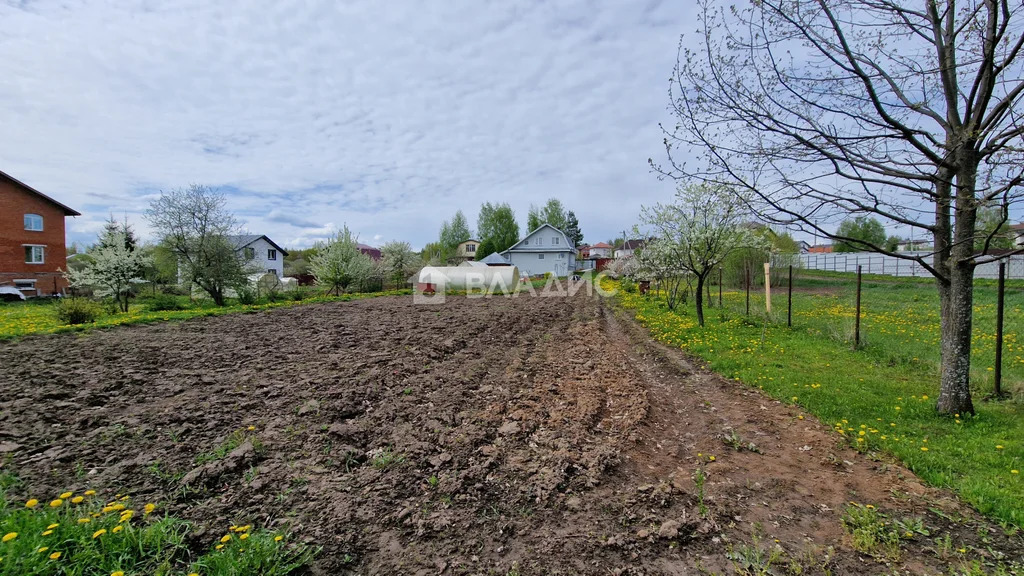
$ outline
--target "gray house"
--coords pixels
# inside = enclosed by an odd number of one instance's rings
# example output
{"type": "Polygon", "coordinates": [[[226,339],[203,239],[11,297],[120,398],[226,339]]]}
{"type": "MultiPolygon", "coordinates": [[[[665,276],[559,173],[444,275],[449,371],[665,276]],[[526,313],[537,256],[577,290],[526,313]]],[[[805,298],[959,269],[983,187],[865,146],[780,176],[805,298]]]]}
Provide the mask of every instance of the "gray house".
{"type": "Polygon", "coordinates": [[[530,233],[520,241],[505,251],[501,253],[511,265],[518,267],[522,274],[533,276],[551,273],[557,276],[566,276],[575,271],[576,248],[564,233],[549,224],[545,224],[530,233]]]}

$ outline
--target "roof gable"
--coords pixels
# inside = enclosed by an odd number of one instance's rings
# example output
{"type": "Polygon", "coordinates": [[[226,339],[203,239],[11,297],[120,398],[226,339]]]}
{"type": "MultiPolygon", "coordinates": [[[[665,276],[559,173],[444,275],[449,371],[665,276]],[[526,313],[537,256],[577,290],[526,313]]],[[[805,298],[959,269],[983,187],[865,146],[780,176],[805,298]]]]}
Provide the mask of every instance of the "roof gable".
{"type": "Polygon", "coordinates": [[[232,235],[227,237],[230,242],[234,245],[236,250],[240,250],[250,245],[260,239],[263,239],[277,250],[284,256],[288,255],[287,251],[282,248],[265,235],[253,235],[232,235]]]}
{"type": "Polygon", "coordinates": [[[560,230],[549,224],[545,223],[525,236],[524,238],[512,246],[504,252],[519,251],[543,251],[556,252],[560,251],[575,252],[575,248],[567,236],[560,230]],[[551,231],[561,237],[559,244],[556,245],[548,243],[536,244],[536,238],[547,238],[551,236],[551,231]]]}
{"type": "Polygon", "coordinates": [[[4,179],[9,181],[25,191],[38,196],[47,201],[55,205],[64,211],[66,216],[78,216],[82,214],[61,203],[30,186],[1,171],[0,172],[0,179],[4,179]]]}

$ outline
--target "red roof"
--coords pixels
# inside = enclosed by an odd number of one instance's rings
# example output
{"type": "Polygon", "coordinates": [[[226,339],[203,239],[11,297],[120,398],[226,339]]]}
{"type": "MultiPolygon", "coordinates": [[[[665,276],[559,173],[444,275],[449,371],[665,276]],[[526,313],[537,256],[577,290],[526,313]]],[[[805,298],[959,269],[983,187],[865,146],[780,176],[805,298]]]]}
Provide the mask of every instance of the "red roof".
{"type": "Polygon", "coordinates": [[[608,244],[603,242],[599,242],[590,246],[592,248],[613,248],[612,246],[608,244]]]}
{"type": "Polygon", "coordinates": [[[1015,230],[1024,230],[1024,223],[1017,223],[1019,224],[1012,225],[1011,224],[1010,229],[1015,230]]]}
{"type": "Polygon", "coordinates": [[[0,178],[7,180],[27,191],[35,194],[57,206],[64,211],[66,216],[80,216],[81,214],[74,210],[28,185],[1,171],[0,172],[0,178]]]}

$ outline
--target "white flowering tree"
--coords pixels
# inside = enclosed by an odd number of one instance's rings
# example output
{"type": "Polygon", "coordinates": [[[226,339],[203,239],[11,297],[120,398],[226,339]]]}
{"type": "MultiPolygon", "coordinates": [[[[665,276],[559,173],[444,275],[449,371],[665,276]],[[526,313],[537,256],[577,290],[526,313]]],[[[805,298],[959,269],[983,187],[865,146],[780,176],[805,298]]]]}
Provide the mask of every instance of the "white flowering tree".
{"type": "Polygon", "coordinates": [[[121,311],[128,312],[130,291],[133,284],[146,282],[142,277],[145,268],[150,262],[150,257],[127,241],[125,232],[118,229],[106,230],[100,240],[99,246],[91,253],[92,261],[80,269],[70,269],[64,273],[70,285],[77,288],[88,286],[93,287],[98,295],[111,296],[116,300],[121,311]]]}
{"type": "Polygon", "coordinates": [[[669,241],[661,238],[654,238],[647,241],[642,249],[635,252],[634,257],[637,263],[638,275],[653,280],[659,291],[664,287],[668,305],[671,310],[675,308],[682,287],[689,273],[679,265],[674,257],[674,252],[669,241]]]}
{"type": "Polygon", "coordinates": [[[390,241],[381,246],[381,259],[378,264],[381,275],[399,286],[420,267],[422,263],[421,257],[413,251],[409,243],[401,241],[390,241]]]}
{"type": "Polygon", "coordinates": [[[373,264],[370,258],[359,250],[357,239],[351,233],[346,225],[334,238],[319,246],[317,252],[310,261],[310,270],[318,285],[323,286],[328,294],[339,295],[351,285],[361,282],[369,278],[373,270],[373,264]]]}
{"type": "MultiPolygon", "coordinates": [[[[695,294],[696,311],[699,325],[704,326],[703,299],[703,288],[712,271],[733,251],[746,241],[747,230],[743,223],[742,206],[735,192],[724,187],[704,184],[693,184],[678,188],[673,203],[641,208],[641,222],[652,229],[657,238],[652,248],[660,265],[667,267],[669,276],[679,271],[693,275],[697,283],[695,294]]],[[[674,297],[679,291],[678,279],[669,306],[674,306],[674,297]]]]}

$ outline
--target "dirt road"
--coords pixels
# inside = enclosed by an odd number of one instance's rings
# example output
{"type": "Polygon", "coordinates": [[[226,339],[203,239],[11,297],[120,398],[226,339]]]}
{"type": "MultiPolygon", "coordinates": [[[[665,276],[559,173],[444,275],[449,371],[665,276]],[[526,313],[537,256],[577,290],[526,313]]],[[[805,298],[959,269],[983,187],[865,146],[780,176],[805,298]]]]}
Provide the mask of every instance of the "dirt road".
{"type": "Polygon", "coordinates": [[[596,297],[452,299],[442,306],[416,306],[409,296],[303,306],[267,312],[0,343],[0,461],[35,494],[92,488],[152,499],[200,527],[191,545],[204,550],[226,524],[285,525],[301,539],[324,548],[311,568],[314,574],[662,574],[732,573],[738,566],[771,564],[778,573],[939,573],[964,558],[1024,559],[1022,538],[983,521],[946,493],[925,488],[903,467],[848,450],[829,428],[743,386],[703,371],[678,352],[657,345],[596,297]],[[850,501],[875,506],[893,520],[921,519],[924,529],[900,540],[902,552],[883,560],[856,551],[839,518],[850,501]]]}

